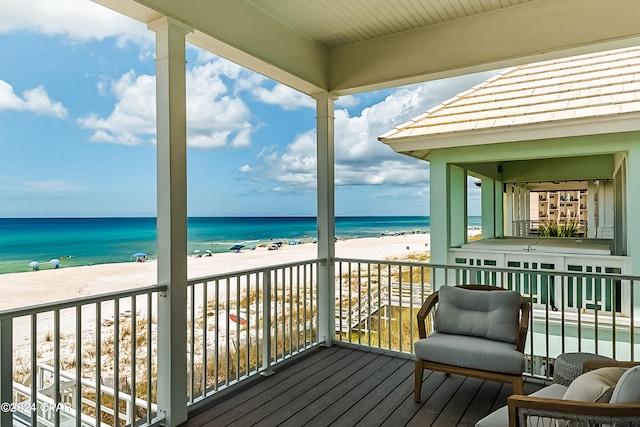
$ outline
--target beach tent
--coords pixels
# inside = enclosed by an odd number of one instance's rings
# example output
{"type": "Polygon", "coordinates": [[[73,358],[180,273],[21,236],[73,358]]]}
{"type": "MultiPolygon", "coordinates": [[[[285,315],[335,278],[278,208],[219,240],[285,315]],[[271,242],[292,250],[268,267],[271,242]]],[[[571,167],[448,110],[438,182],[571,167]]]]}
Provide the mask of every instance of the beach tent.
{"type": "Polygon", "coordinates": [[[238,244],[239,245],[234,245],[234,246],[230,248],[230,251],[238,253],[246,246],[242,245],[238,244]]]}

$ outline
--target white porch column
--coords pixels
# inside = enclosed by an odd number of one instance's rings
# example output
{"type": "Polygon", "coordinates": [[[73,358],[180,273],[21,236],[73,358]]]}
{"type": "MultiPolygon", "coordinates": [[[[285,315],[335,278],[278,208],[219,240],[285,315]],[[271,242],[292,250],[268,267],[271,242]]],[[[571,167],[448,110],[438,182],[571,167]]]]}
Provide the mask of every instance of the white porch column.
{"type": "Polygon", "coordinates": [[[588,181],[587,194],[587,238],[595,238],[597,226],[596,221],[596,186],[594,181],[588,181]]]}
{"type": "Polygon", "coordinates": [[[483,178],[481,182],[481,194],[482,236],[484,239],[495,237],[495,218],[496,214],[495,209],[495,189],[494,180],[489,178],[483,178]]]}
{"type": "Polygon", "coordinates": [[[327,346],[331,346],[335,331],[335,268],[334,264],[335,252],[335,187],[334,164],[334,106],[335,96],[327,93],[315,96],[317,107],[317,216],[318,238],[318,258],[328,261],[320,266],[318,273],[318,303],[319,323],[318,327],[319,341],[327,346]]]}
{"type": "Polygon", "coordinates": [[[450,246],[453,247],[459,246],[467,242],[467,187],[466,170],[458,166],[450,165],[448,174],[449,176],[449,187],[448,191],[450,226],[450,246]]]}
{"type": "MultiPolygon", "coordinates": [[[[448,182],[449,178],[447,164],[433,157],[430,162],[430,234],[431,262],[435,264],[447,264],[448,262],[450,219],[448,215],[448,182]]],[[[442,283],[435,283],[433,284],[434,290],[442,283]]]]}
{"type": "Polygon", "coordinates": [[[162,18],[149,23],[149,28],[156,32],[156,86],[157,128],[157,206],[158,284],[168,285],[169,289],[158,301],[158,371],[157,380],[158,410],[166,416],[165,426],[176,426],[187,420],[187,374],[186,370],[187,330],[186,308],[187,304],[186,286],[187,276],[187,195],[186,164],[186,82],[185,35],[191,30],[171,18],[162,18]]]}
{"type": "Polygon", "coordinates": [[[504,236],[512,236],[513,223],[514,217],[514,186],[510,184],[506,187],[505,210],[506,216],[504,226],[504,236]]]}
{"type": "MultiPolygon", "coordinates": [[[[431,262],[435,264],[450,264],[449,251],[451,247],[458,246],[466,242],[467,234],[466,195],[466,173],[464,169],[457,166],[448,164],[434,156],[430,162],[430,232],[431,262]]],[[[439,274],[432,284],[434,291],[447,282],[449,273],[445,275],[439,274]]]]}
{"type": "Polygon", "coordinates": [[[494,181],[494,205],[495,203],[494,212],[494,237],[504,237],[504,195],[503,190],[504,184],[500,181],[494,181]]]}
{"type": "MultiPolygon", "coordinates": [[[[620,209],[626,209],[622,218],[623,224],[615,224],[616,228],[623,228],[623,233],[626,233],[626,255],[630,257],[631,261],[631,275],[640,275],[640,240],[636,237],[640,235],[640,222],[636,220],[637,216],[640,211],[640,200],[637,195],[640,194],[640,159],[640,150],[634,149],[628,151],[626,163],[624,166],[625,173],[623,178],[624,182],[620,186],[626,191],[622,197],[626,199],[620,209]]],[[[636,287],[634,291],[633,311],[636,318],[640,315],[640,293],[636,287]]],[[[616,237],[621,233],[616,233],[616,237]]]]}

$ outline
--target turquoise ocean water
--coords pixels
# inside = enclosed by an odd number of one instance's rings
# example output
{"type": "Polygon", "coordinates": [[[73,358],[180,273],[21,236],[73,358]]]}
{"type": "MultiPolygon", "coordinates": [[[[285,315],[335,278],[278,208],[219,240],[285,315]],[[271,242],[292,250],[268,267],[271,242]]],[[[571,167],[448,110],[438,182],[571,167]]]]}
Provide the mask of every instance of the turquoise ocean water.
{"type": "MultiPolygon", "coordinates": [[[[129,262],[132,254],[138,252],[146,252],[151,259],[156,257],[156,218],[24,218],[16,219],[0,218],[0,273],[30,271],[28,264],[32,261],[38,261],[42,269],[53,267],[48,263],[52,259],[59,259],[61,267],[107,263],[129,262]]],[[[226,252],[234,244],[259,245],[273,240],[287,242],[293,239],[309,241],[317,236],[315,217],[192,217],[188,223],[188,252],[209,250],[215,253],[226,252]]],[[[405,232],[428,232],[430,224],[429,217],[400,216],[396,217],[336,217],[336,235],[345,238],[374,237],[384,233],[405,232]]],[[[480,217],[469,217],[469,226],[480,225],[480,217]]]]}

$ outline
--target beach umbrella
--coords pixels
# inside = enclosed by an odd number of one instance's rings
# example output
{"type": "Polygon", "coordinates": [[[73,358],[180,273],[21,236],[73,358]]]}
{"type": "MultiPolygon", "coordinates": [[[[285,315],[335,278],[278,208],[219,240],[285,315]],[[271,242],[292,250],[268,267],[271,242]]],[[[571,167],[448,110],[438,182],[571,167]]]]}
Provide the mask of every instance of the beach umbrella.
{"type": "Polygon", "coordinates": [[[31,268],[36,271],[39,270],[39,262],[37,261],[32,261],[27,265],[31,268]]]}
{"type": "Polygon", "coordinates": [[[59,268],[60,262],[60,260],[58,259],[52,259],[48,262],[55,268],[59,268]]]}
{"type": "Polygon", "coordinates": [[[201,251],[198,249],[197,249],[192,252],[195,254],[199,254],[201,251]]]}
{"type": "Polygon", "coordinates": [[[130,260],[134,260],[134,259],[140,262],[146,259],[147,258],[147,254],[142,252],[137,252],[133,254],[132,254],[130,258],[130,260]]]}

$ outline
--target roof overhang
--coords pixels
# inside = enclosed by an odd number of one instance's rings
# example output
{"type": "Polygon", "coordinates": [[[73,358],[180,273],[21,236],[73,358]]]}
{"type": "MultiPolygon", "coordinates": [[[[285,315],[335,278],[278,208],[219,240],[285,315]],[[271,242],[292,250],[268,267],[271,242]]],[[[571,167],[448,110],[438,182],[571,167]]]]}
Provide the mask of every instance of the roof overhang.
{"type": "Polygon", "coordinates": [[[465,147],[512,142],[549,139],[640,131],[640,112],[631,114],[623,114],[605,117],[597,117],[581,120],[572,120],[538,123],[530,125],[499,127],[473,131],[473,130],[425,136],[387,139],[384,134],[379,138],[380,141],[390,146],[394,151],[424,160],[428,160],[432,150],[456,147],[465,147]]]}
{"type": "MultiPolygon", "coordinates": [[[[415,25],[408,31],[389,30],[385,32],[385,2],[372,2],[367,14],[356,14],[339,24],[333,24],[336,15],[354,8],[352,2],[326,2],[315,4],[313,13],[300,12],[294,15],[277,14],[279,9],[293,6],[292,0],[271,1],[263,0],[93,0],[146,24],[165,15],[175,19],[195,30],[188,37],[189,42],[290,86],[309,95],[326,92],[342,95],[424,81],[582,53],[640,44],[640,28],[636,22],[640,12],[640,2],[633,0],[606,2],[599,0],[524,0],[507,2],[506,8],[492,2],[490,11],[462,7],[462,16],[446,18],[435,24],[415,25]],[[332,45],[326,42],[322,26],[319,35],[306,32],[304,23],[319,22],[332,22],[334,29],[353,36],[368,24],[373,30],[371,36],[363,36],[356,42],[348,42],[332,45]]],[[[402,17],[408,22],[414,21],[415,6],[433,7],[428,0],[396,0],[394,8],[404,10],[402,17]]],[[[461,9],[458,1],[440,0],[445,18],[448,10],[461,9]]],[[[362,8],[370,3],[359,2],[362,8]]]]}

